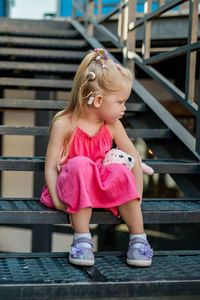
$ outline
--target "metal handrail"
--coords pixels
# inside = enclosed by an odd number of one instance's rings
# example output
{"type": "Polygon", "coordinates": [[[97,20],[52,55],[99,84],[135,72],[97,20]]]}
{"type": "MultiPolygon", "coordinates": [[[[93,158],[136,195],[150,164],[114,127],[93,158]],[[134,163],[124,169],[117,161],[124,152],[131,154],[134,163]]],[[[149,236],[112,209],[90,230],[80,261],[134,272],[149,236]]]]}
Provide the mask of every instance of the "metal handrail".
{"type": "MultiPolygon", "coordinates": [[[[182,104],[193,114],[196,119],[196,139],[194,152],[200,156],[200,141],[199,143],[200,135],[200,92],[199,95],[198,105],[194,100],[195,81],[196,61],[196,52],[200,47],[200,42],[198,42],[198,8],[199,0],[174,0],[164,5],[153,12],[150,12],[143,17],[136,21],[129,24],[129,32],[133,31],[143,24],[146,32],[147,26],[151,26],[151,20],[158,18],[162,14],[173,7],[177,5],[185,2],[189,2],[189,14],[188,39],[187,44],[181,47],[177,47],[176,49],[162,53],[152,57],[150,57],[150,44],[151,36],[150,29],[147,35],[145,35],[145,39],[143,42],[143,58],[139,57],[135,52],[135,48],[131,53],[130,49],[127,49],[127,57],[132,59],[138,67],[144,71],[151,77],[157,81],[182,104]],[[185,93],[184,93],[174,85],[161,74],[151,66],[147,66],[147,64],[151,64],[156,62],[161,61],[184,54],[185,53],[187,54],[186,69],[186,78],[185,93]]],[[[152,1],[148,0],[145,2],[150,6],[152,1]]]]}
{"type": "MultiPolygon", "coordinates": [[[[183,141],[194,154],[196,157],[200,158],[200,83],[199,86],[199,99],[197,104],[194,100],[194,83],[195,68],[191,69],[191,64],[195,62],[196,58],[196,51],[200,49],[200,41],[197,40],[197,31],[198,25],[198,0],[176,0],[170,1],[166,5],[164,0],[159,0],[160,6],[157,10],[152,12],[151,9],[152,0],[145,0],[146,7],[149,7],[144,16],[138,19],[136,13],[136,0],[123,0],[109,13],[105,16],[99,18],[93,14],[89,14],[82,9],[82,11],[74,0],[73,7],[81,12],[85,19],[85,24],[89,24],[96,28],[116,46],[122,51],[124,58],[124,62],[130,67],[134,67],[135,64],[151,77],[158,82],[182,104],[193,114],[196,119],[196,139],[193,138],[190,133],[186,134],[186,131],[182,129],[182,134],[180,135],[183,141]],[[150,57],[151,24],[151,21],[159,17],[164,13],[185,2],[189,2],[189,18],[188,43],[185,45],[169,51],[150,57]],[[150,65],[156,62],[164,60],[187,53],[186,87],[184,93],[150,65]],[[99,24],[118,12],[120,12],[121,17],[120,21],[121,25],[119,37],[117,37],[110,32],[104,26],[99,24]],[[141,58],[135,51],[135,29],[143,25],[145,30],[145,35],[143,43],[143,47],[145,50],[141,58]],[[192,150],[191,148],[191,144],[188,140],[192,140],[192,150]],[[127,16],[127,10],[128,12],[128,19],[127,16]]],[[[90,13],[94,8],[94,0],[85,0],[84,2],[86,7],[93,4],[93,9],[90,8],[90,13]]],[[[154,112],[156,113],[156,107],[154,112]]]]}
{"type": "Polygon", "coordinates": [[[129,30],[133,30],[142,25],[147,21],[149,21],[159,17],[159,16],[173,8],[180,4],[184,3],[185,2],[189,0],[174,0],[160,7],[156,10],[147,14],[143,17],[138,20],[134,23],[130,23],[129,26],[129,30]]]}
{"type": "MultiPolygon", "coordinates": [[[[72,6],[74,11],[73,17],[75,20],[76,14],[77,12],[82,13],[81,14],[84,19],[85,23],[85,27],[86,33],[88,33],[93,36],[94,28],[95,28],[110,40],[111,40],[114,45],[121,50],[123,50],[124,46],[124,44],[122,40],[118,37],[109,31],[105,26],[101,25],[100,24],[115,14],[116,14],[128,5],[128,0],[124,0],[120,1],[120,3],[116,5],[116,7],[103,17],[94,16],[94,14],[91,15],[90,12],[95,9],[94,8],[94,0],[89,0],[81,1],[75,0],[72,2],[72,6]],[[90,23],[90,28],[89,26],[90,23]]],[[[120,26],[123,27],[123,24],[120,26]]]]}
{"type": "Polygon", "coordinates": [[[178,55],[181,55],[186,53],[189,48],[190,51],[194,51],[199,49],[200,47],[200,41],[193,43],[189,45],[180,46],[178,47],[173,50],[155,55],[154,56],[147,59],[144,59],[143,62],[144,64],[149,65],[149,64],[152,65],[152,64],[172,58],[178,55]]]}

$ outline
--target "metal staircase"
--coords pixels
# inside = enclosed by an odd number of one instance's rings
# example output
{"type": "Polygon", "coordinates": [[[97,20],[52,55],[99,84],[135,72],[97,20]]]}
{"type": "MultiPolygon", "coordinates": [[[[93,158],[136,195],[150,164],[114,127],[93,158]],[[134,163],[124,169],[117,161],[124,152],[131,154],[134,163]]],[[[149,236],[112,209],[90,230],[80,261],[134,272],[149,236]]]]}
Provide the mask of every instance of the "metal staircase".
{"type": "MultiPolygon", "coordinates": [[[[48,209],[40,204],[39,197],[44,181],[43,176],[44,158],[48,135],[48,128],[52,113],[66,107],[66,102],[56,100],[56,91],[70,91],[74,74],[80,62],[88,50],[103,46],[95,38],[85,34],[81,25],[76,21],[42,21],[14,20],[2,19],[0,27],[0,87],[1,92],[0,96],[1,118],[5,111],[12,109],[35,111],[35,126],[29,127],[0,125],[0,135],[26,135],[35,136],[35,157],[0,157],[0,171],[28,171],[35,172],[34,183],[34,198],[0,198],[0,225],[8,224],[14,226],[33,224],[33,253],[0,253],[0,300],[42,299],[57,300],[64,299],[159,296],[172,295],[200,295],[200,250],[179,250],[155,251],[152,267],[144,269],[132,268],[125,264],[125,253],[113,252],[96,252],[95,267],[76,267],[68,264],[68,253],[50,253],[51,245],[52,225],[69,223],[68,216],[61,212],[48,209]],[[4,89],[35,90],[35,99],[5,98],[4,89]]],[[[144,160],[159,174],[170,174],[181,191],[179,198],[164,198],[161,191],[157,198],[144,196],[142,206],[145,224],[198,224],[200,220],[200,162],[198,153],[191,151],[179,132],[179,125],[175,120],[141,84],[136,80],[133,86],[132,94],[128,103],[124,124],[131,139],[141,138],[154,155],[144,160]]],[[[91,224],[120,224],[121,220],[114,217],[110,212],[98,209],[93,212],[91,224]]]]}

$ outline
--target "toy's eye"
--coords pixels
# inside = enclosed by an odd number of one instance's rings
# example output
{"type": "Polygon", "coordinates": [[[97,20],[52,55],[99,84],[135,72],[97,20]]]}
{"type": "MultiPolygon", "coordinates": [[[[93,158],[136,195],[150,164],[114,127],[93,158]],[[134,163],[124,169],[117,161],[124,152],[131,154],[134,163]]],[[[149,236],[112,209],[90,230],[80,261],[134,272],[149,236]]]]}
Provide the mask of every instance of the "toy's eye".
{"type": "Polygon", "coordinates": [[[131,163],[132,159],[131,156],[130,158],[129,156],[128,159],[131,163]]]}
{"type": "Polygon", "coordinates": [[[123,158],[124,156],[123,155],[119,155],[119,158],[123,158]]]}

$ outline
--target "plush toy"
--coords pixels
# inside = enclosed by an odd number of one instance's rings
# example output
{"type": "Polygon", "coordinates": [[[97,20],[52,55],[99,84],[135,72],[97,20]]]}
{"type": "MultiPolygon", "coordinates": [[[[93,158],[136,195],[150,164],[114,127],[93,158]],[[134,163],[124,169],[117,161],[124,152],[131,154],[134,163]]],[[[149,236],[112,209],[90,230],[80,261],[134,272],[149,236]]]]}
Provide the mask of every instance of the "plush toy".
{"type": "MultiPolygon", "coordinates": [[[[135,161],[135,159],[130,155],[118,149],[114,148],[112,149],[106,153],[106,155],[103,161],[103,166],[105,166],[112,163],[118,163],[126,165],[130,170],[134,167],[135,161]]],[[[139,156],[141,163],[142,168],[144,173],[151,175],[154,173],[154,172],[153,168],[142,162],[140,156],[139,156]]]]}

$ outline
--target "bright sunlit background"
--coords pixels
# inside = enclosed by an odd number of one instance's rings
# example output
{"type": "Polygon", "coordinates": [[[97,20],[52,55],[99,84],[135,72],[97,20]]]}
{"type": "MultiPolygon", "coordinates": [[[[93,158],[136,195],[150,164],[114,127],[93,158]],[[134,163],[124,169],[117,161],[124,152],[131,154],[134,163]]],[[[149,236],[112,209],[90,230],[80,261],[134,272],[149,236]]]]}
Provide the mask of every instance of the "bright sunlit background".
{"type": "Polygon", "coordinates": [[[11,18],[24,19],[42,19],[44,14],[49,13],[56,13],[57,7],[57,0],[14,0],[12,7],[11,5],[10,16],[11,18]]]}

